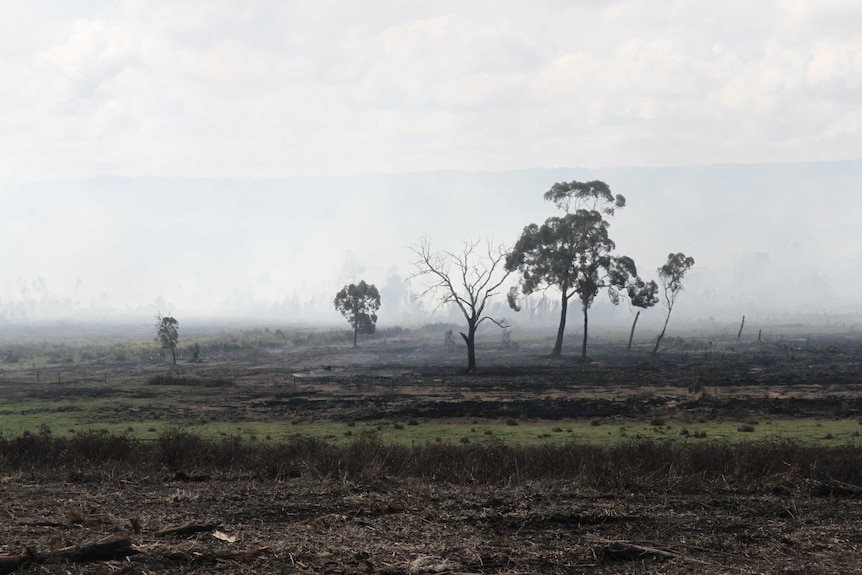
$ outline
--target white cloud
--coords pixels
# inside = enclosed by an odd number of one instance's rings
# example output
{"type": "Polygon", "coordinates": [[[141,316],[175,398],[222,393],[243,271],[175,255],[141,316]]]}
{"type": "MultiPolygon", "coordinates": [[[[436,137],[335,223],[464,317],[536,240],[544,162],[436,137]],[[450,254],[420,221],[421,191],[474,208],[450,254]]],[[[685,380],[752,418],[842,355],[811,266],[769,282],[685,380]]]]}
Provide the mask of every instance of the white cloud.
{"type": "Polygon", "coordinates": [[[301,173],[344,173],[464,168],[490,169],[556,165],[604,166],[842,159],[862,156],[857,113],[862,73],[862,48],[853,25],[861,11],[855,2],[700,3],[604,2],[477,3],[443,2],[400,3],[381,0],[360,5],[337,2],[83,2],[58,10],[28,3],[12,7],[0,27],[0,72],[9,80],[0,87],[0,168],[7,180],[65,180],[98,175],[273,176],[301,173]]]}

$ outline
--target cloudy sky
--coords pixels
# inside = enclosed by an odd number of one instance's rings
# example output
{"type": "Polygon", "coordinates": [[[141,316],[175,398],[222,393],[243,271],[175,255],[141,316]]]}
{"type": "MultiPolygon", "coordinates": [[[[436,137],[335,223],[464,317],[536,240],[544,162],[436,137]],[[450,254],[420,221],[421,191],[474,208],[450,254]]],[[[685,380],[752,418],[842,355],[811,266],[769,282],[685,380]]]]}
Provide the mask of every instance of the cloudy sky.
{"type": "Polygon", "coordinates": [[[858,33],[862,4],[854,0],[783,0],[707,2],[654,0],[588,1],[285,1],[36,0],[5,5],[0,32],[0,173],[6,181],[64,180],[103,176],[274,177],[297,174],[346,174],[448,169],[490,170],[555,166],[638,166],[838,160],[862,157],[862,37],[858,33]]]}
{"type": "MultiPolygon", "coordinates": [[[[334,285],[352,258],[383,282],[386,275],[379,256],[388,245],[399,268],[410,257],[403,250],[422,230],[423,202],[394,180],[350,180],[368,174],[433,173],[442,170],[494,171],[562,167],[601,170],[728,164],[827,162],[862,159],[862,4],[854,0],[694,1],[374,1],[42,1],[9,3],[0,22],[0,190],[4,279],[0,280],[0,303],[41,296],[124,309],[166,303],[209,311],[241,298],[270,302],[310,284],[297,271],[325,263],[334,285]],[[366,221],[368,247],[338,248],[355,220],[366,221]],[[317,187],[283,177],[345,176],[317,187]],[[143,244],[139,240],[156,229],[160,237],[143,244]],[[275,256],[286,259],[282,270],[272,265],[275,256]],[[186,299],[170,298],[183,287],[186,299]]],[[[471,215],[458,207],[467,191],[464,183],[437,191],[434,227],[447,242],[464,237],[471,215]]],[[[531,181],[515,226],[510,212],[490,218],[483,231],[516,236],[522,224],[551,215],[539,199],[545,188],[531,181]]],[[[768,230],[811,223],[817,203],[801,189],[784,199],[768,230]]],[[[790,261],[776,246],[793,243],[780,234],[765,248],[714,246],[713,261],[790,261]]],[[[698,195],[698,181],[690,181],[690,195],[677,197],[674,204],[688,208],[687,221],[708,221],[714,207],[698,195]]],[[[846,191],[844,214],[862,205],[846,191]]],[[[656,222],[636,219],[629,229],[643,231],[656,222]]],[[[654,251],[660,254],[665,246],[655,232],[654,251]]]]}

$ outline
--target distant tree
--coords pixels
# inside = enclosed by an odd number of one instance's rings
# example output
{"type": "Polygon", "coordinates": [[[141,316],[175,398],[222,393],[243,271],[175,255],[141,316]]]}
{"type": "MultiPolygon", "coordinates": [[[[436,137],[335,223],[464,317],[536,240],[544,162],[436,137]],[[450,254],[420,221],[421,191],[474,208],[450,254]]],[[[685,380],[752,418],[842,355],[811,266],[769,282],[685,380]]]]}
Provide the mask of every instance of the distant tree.
{"type": "Polygon", "coordinates": [[[467,370],[472,371],[476,370],[475,338],[477,329],[484,321],[489,321],[503,328],[507,327],[507,322],[486,315],[486,303],[496,295],[511,273],[504,266],[508,254],[502,246],[495,246],[489,241],[484,251],[479,251],[479,241],[465,242],[460,252],[433,252],[429,240],[423,240],[412,249],[417,258],[413,264],[415,271],[412,277],[431,277],[431,283],[421,295],[424,296],[432,293],[437,295],[441,306],[455,304],[467,322],[467,333],[460,332],[467,346],[468,363],[467,370]]]}
{"type": "Polygon", "coordinates": [[[169,315],[164,317],[160,312],[156,317],[157,321],[155,325],[157,332],[156,342],[160,342],[163,349],[170,349],[172,354],[173,364],[176,365],[176,354],[175,352],[178,341],[178,321],[173,317],[169,315]]]}
{"type": "Polygon", "coordinates": [[[628,341],[627,350],[631,349],[636,326],[642,310],[653,307],[659,300],[657,293],[658,291],[658,286],[655,281],[645,282],[639,278],[627,288],[630,305],[634,307],[639,308],[633,321],[628,341]]]}
{"type": "Polygon", "coordinates": [[[683,280],[685,275],[694,265],[695,261],[692,257],[688,257],[682,252],[668,254],[668,261],[658,269],[659,280],[662,285],[664,302],[666,309],[666,318],[662,330],[657,339],[653,352],[653,355],[657,353],[661,342],[665,334],[671,313],[677,297],[684,288],[683,280]]]}
{"type": "Polygon", "coordinates": [[[376,312],[381,304],[380,294],[374,284],[367,284],[364,280],[356,284],[350,284],[343,287],[336,295],[334,301],[335,309],[343,315],[354,329],[353,348],[357,347],[357,338],[359,333],[370,334],[375,333],[377,317],[376,312]]]}
{"type": "MultiPolygon", "coordinates": [[[[597,294],[603,289],[607,289],[611,302],[617,305],[620,300],[620,292],[636,281],[637,273],[634,261],[628,257],[618,257],[613,254],[616,247],[608,232],[609,224],[601,214],[612,214],[614,209],[626,205],[623,196],[613,197],[604,182],[555,184],[544,197],[568,212],[563,216],[548,218],[542,226],[531,224],[525,228],[506,261],[506,270],[521,272],[521,292],[526,295],[553,287],[560,291],[560,320],[552,356],[561,356],[569,301],[577,295],[582,305],[584,328],[582,347],[582,359],[586,359],[588,335],[588,312],[597,294]],[[579,206],[573,214],[569,210],[574,206],[579,206]]],[[[517,309],[514,294],[510,294],[509,301],[511,307],[517,309]]]]}

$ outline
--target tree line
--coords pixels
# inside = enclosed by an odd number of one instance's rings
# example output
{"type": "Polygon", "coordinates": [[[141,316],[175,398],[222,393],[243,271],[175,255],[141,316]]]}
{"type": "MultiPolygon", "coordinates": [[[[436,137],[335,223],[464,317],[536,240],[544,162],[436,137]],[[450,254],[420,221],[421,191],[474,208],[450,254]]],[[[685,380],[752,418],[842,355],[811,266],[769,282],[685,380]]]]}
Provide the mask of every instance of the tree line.
{"type": "MultiPolygon", "coordinates": [[[[426,238],[411,247],[415,256],[413,277],[427,278],[427,286],[421,295],[435,295],[439,306],[455,305],[466,322],[466,330],[461,332],[467,351],[467,370],[476,369],[475,338],[478,327],[486,321],[504,328],[509,324],[486,313],[488,300],[500,294],[502,288],[513,274],[519,275],[518,285],[510,288],[506,296],[511,309],[520,312],[522,297],[538,292],[557,291],[560,298],[560,318],[552,356],[562,355],[569,301],[577,299],[584,319],[580,359],[587,360],[590,309],[600,291],[605,291],[615,306],[624,298],[639,309],[632,324],[628,345],[630,349],[640,311],[654,306],[662,300],[667,314],[652,353],[657,353],[665,334],[675,302],[684,287],[684,277],[694,265],[694,259],[681,252],[669,254],[667,262],[657,269],[659,282],[640,278],[634,259],[616,253],[616,245],[610,235],[611,218],[627,204],[624,195],[613,194],[605,182],[597,180],[586,182],[573,181],[554,184],[543,196],[563,214],[547,218],[541,226],[533,223],[526,226],[511,249],[490,242],[466,241],[458,251],[434,251],[426,238]]],[[[373,333],[376,316],[364,311],[366,304],[374,313],[381,303],[377,289],[360,281],[359,286],[352,284],[343,288],[336,298],[335,305],[354,327],[354,347],[357,333],[373,333]]]]}
{"type": "MultiPolygon", "coordinates": [[[[411,248],[414,255],[412,278],[423,278],[427,284],[421,296],[435,296],[439,306],[454,305],[466,321],[466,329],[460,333],[466,345],[468,372],[476,369],[475,341],[478,328],[486,321],[506,329],[508,321],[490,316],[487,306],[489,301],[500,294],[511,277],[517,276],[517,285],[511,286],[506,295],[509,307],[520,312],[523,298],[535,293],[556,292],[559,298],[560,316],[552,356],[562,355],[569,303],[574,300],[581,305],[583,331],[580,354],[582,361],[587,359],[590,309],[600,292],[605,291],[614,306],[626,298],[637,310],[627,342],[630,349],[640,312],[662,302],[665,309],[664,323],[652,351],[656,354],[665,335],[676,300],[684,288],[684,277],[696,262],[682,252],[670,253],[666,262],[657,269],[658,282],[641,278],[635,262],[631,257],[619,254],[610,233],[611,221],[618,210],[626,207],[624,195],[613,194],[605,181],[555,183],[543,196],[562,213],[547,218],[541,225],[534,223],[527,225],[511,249],[488,241],[465,241],[457,251],[434,251],[428,239],[422,239],[411,248]]],[[[378,288],[363,281],[346,285],[336,294],[333,304],[353,328],[353,346],[357,347],[358,335],[374,333],[381,300],[378,288]]],[[[172,353],[174,364],[179,325],[172,316],[157,316],[157,340],[172,353]]]]}

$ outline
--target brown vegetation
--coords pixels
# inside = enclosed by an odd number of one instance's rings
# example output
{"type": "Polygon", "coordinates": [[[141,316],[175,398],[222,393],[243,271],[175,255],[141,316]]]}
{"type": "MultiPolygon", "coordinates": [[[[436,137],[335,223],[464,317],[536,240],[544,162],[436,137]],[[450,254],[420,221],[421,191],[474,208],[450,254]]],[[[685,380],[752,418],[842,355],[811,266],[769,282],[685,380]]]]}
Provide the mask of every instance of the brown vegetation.
{"type": "Polygon", "coordinates": [[[520,343],[500,354],[490,345],[479,350],[490,358],[478,373],[463,375],[460,354],[447,354],[441,337],[433,350],[405,337],[372,341],[357,353],[344,344],[221,350],[204,345],[203,361],[166,372],[164,365],[103,361],[63,363],[62,383],[14,363],[2,376],[6,412],[15,414],[15,401],[74,409],[78,402],[105,401],[101,417],[157,417],[177,423],[149,441],[127,434],[85,430],[63,435],[46,427],[0,438],[0,571],[79,573],[574,573],[857,573],[862,540],[852,528],[862,519],[862,447],[855,444],[817,446],[786,441],[726,443],[703,437],[679,443],[635,440],[606,445],[559,441],[533,445],[506,444],[483,435],[466,442],[391,445],[363,434],[357,424],[354,442],[343,444],[305,437],[256,441],[227,436],[211,440],[186,431],[180,423],[204,416],[217,421],[323,419],[354,421],[381,418],[412,428],[435,419],[483,417],[523,428],[533,418],[559,421],[558,431],[576,417],[600,427],[637,418],[665,428],[670,420],[724,419],[753,427],[766,427],[769,415],[860,417],[856,341],[758,343],[744,348],[668,339],[662,356],[596,344],[593,362],[546,358],[547,348],[520,343]],[[155,406],[146,414],[117,404],[141,398],[155,406]],[[127,389],[110,381],[134,370],[127,389]],[[156,399],[181,393],[183,399],[160,407],[156,399]]]}

